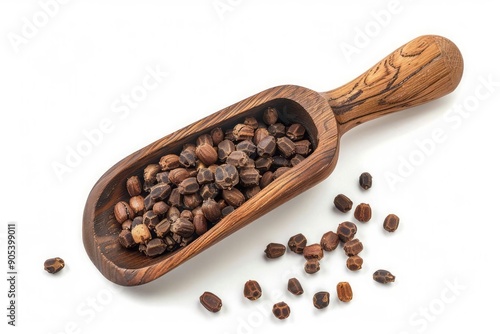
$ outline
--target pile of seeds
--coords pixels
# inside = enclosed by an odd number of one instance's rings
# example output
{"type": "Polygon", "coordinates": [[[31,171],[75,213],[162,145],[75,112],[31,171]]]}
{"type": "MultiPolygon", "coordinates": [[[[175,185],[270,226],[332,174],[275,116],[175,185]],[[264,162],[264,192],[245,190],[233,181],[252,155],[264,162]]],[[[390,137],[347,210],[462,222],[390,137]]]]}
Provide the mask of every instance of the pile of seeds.
{"type": "Polygon", "coordinates": [[[161,158],[157,163],[146,166],[142,175],[131,176],[126,181],[126,188],[130,196],[129,200],[117,202],[114,209],[115,220],[123,227],[118,239],[121,245],[126,248],[135,248],[149,256],[156,256],[166,252],[171,252],[188,244],[260,191],[274,180],[306,158],[312,150],[311,142],[303,125],[297,123],[287,124],[279,118],[279,111],[272,106],[262,111],[260,118],[246,117],[232,128],[224,129],[218,127],[198,137],[195,143],[185,145],[180,152],[170,152],[161,158]]]}

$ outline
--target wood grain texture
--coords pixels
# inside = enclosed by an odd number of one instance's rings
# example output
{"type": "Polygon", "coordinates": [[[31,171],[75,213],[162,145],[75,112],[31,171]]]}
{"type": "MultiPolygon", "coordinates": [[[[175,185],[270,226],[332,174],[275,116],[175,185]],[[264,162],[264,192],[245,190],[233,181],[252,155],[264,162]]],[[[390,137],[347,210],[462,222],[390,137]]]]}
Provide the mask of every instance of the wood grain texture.
{"type": "Polygon", "coordinates": [[[366,72],[342,87],[324,93],[337,118],[339,125],[339,132],[343,134],[355,126],[386,114],[418,105],[442,97],[455,89],[460,81],[463,73],[463,59],[456,45],[447,39],[440,36],[429,35],[419,37],[400,47],[366,72]]]}
{"type": "Polygon", "coordinates": [[[158,140],[125,158],[109,169],[97,182],[88,196],[83,215],[82,235],[85,248],[91,260],[102,274],[111,281],[123,285],[140,285],[154,280],[285,202],[313,186],[328,176],[333,170],[337,161],[339,138],[346,131],[359,123],[440,97],[452,91],[459,84],[463,65],[459,51],[454,44],[443,38],[435,36],[423,36],[398,49],[363,75],[344,86],[322,94],[303,87],[288,85],[269,89],[228,107],[158,140]],[[232,127],[244,117],[260,114],[267,106],[277,106],[281,111],[280,117],[286,121],[300,123],[305,126],[313,143],[314,151],[302,162],[284,174],[219,222],[207,232],[188,245],[174,252],[151,258],[140,253],[121,247],[117,237],[122,227],[114,219],[113,210],[115,202],[129,198],[125,186],[126,179],[132,175],[140,175],[147,164],[158,162],[162,155],[180,151],[183,144],[195,142],[197,137],[219,126],[225,128],[232,127]]]}

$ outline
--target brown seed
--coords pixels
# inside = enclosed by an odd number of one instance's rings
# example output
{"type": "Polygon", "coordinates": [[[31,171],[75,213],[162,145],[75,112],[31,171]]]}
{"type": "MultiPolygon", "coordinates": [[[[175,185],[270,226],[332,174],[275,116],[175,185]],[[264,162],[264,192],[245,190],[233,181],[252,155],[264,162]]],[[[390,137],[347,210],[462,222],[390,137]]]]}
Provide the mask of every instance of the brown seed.
{"type": "Polygon", "coordinates": [[[348,197],[343,194],[340,194],[335,197],[334,202],[335,207],[340,211],[344,213],[349,211],[350,210],[351,210],[353,203],[348,197]]]}
{"type": "Polygon", "coordinates": [[[267,128],[269,133],[273,136],[277,138],[279,138],[285,136],[286,130],[285,125],[281,123],[274,123],[276,124],[272,124],[267,128]]]}
{"type": "Polygon", "coordinates": [[[171,183],[178,185],[185,179],[191,176],[188,170],[184,168],[177,168],[172,170],[171,170],[168,177],[171,183]]]}
{"type": "Polygon", "coordinates": [[[170,205],[174,207],[178,207],[182,206],[182,196],[180,193],[178,188],[174,188],[171,192],[171,193],[167,202],[170,205]]]}
{"type": "Polygon", "coordinates": [[[353,256],[359,254],[363,249],[363,244],[357,239],[353,239],[348,241],[344,244],[344,250],[347,256],[353,256]]]}
{"type": "Polygon", "coordinates": [[[353,239],[357,231],[357,227],[354,223],[346,221],[338,225],[337,232],[337,234],[339,238],[342,242],[346,242],[353,239]]]}
{"type": "Polygon", "coordinates": [[[273,124],[277,122],[279,117],[278,116],[278,111],[273,107],[268,107],[264,112],[262,118],[265,124],[269,125],[273,124]]]}
{"type": "Polygon", "coordinates": [[[354,214],[354,216],[358,221],[363,222],[368,222],[371,218],[372,213],[370,205],[365,203],[360,203],[356,208],[354,214]]]}
{"type": "Polygon", "coordinates": [[[274,177],[274,173],[271,171],[266,171],[262,176],[259,182],[260,187],[263,189],[267,186],[273,181],[274,177]]]}
{"type": "Polygon", "coordinates": [[[177,207],[173,206],[172,207],[171,206],[167,212],[166,217],[171,223],[175,222],[179,217],[180,219],[180,211],[177,207]]]}
{"type": "Polygon", "coordinates": [[[284,245],[277,243],[269,243],[266,248],[264,252],[265,252],[266,257],[272,259],[277,258],[285,254],[286,248],[284,245]]]}
{"type": "Polygon", "coordinates": [[[272,158],[268,157],[260,157],[255,160],[255,168],[259,170],[262,173],[269,171],[272,165],[272,158]]]}
{"type": "Polygon", "coordinates": [[[294,141],[301,140],[304,136],[306,131],[303,125],[296,123],[294,123],[289,126],[286,132],[286,136],[292,140],[294,141]]]}
{"type": "Polygon", "coordinates": [[[151,187],[151,190],[150,194],[151,198],[154,202],[166,199],[170,194],[172,189],[170,185],[165,183],[161,183],[155,185],[151,187]]]}
{"type": "Polygon", "coordinates": [[[135,217],[132,221],[132,223],[130,229],[131,231],[136,225],[140,224],[143,224],[143,218],[142,216],[139,216],[135,217]]]}
{"type": "Polygon", "coordinates": [[[168,154],[166,155],[161,157],[159,163],[161,170],[165,171],[174,169],[180,167],[179,156],[175,154],[168,154]]]}
{"type": "Polygon", "coordinates": [[[303,156],[307,156],[310,153],[311,149],[311,143],[309,140],[305,139],[302,140],[294,142],[295,146],[295,150],[297,154],[299,154],[303,156]]]}
{"type": "Polygon", "coordinates": [[[270,135],[267,129],[265,128],[257,128],[254,132],[253,144],[258,145],[262,139],[270,135]]]}
{"type": "Polygon", "coordinates": [[[129,219],[134,219],[135,215],[132,209],[127,202],[123,201],[119,201],[121,202],[116,203],[114,207],[114,215],[116,220],[120,224],[129,219]]]}
{"type": "Polygon", "coordinates": [[[213,182],[214,180],[214,174],[211,169],[207,168],[200,168],[196,177],[197,182],[201,185],[213,182]]]}
{"type": "Polygon", "coordinates": [[[170,180],[168,178],[169,172],[167,171],[163,172],[161,172],[156,174],[157,183],[170,183],[170,180]]]}
{"type": "Polygon", "coordinates": [[[225,139],[218,144],[218,150],[217,148],[218,155],[218,159],[222,161],[223,162],[225,162],[227,158],[232,152],[236,150],[234,143],[232,141],[225,139]]]}
{"type": "Polygon", "coordinates": [[[159,223],[159,219],[157,215],[151,210],[148,210],[143,216],[143,224],[144,224],[151,230],[153,230],[155,226],[159,223]]]}
{"type": "Polygon", "coordinates": [[[256,118],[254,117],[245,117],[244,122],[244,124],[250,126],[254,129],[257,129],[258,127],[258,122],[256,118]]]}
{"type": "Polygon", "coordinates": [[[217,146],[220,142],[224,140],[224,131],[219,127],[212,129],[210,133],[212,137],[213,145],[217,146]]]}
{"type": "Polygon", "coordinates": [[[196,166],[196,154],[195,150],[197,150],[193,147],[185,149],[180,153],[179,157],[179,161],[181,165],[187,168],[196,166]]]}
{"type": "Polygon", "coordinates": [[[304,291],[300,283],[297,278],[290,278],[288,282],[288,286],[287,287],[288,291],[295,295],[300,295],[304,293],[304,291]]]}
{"type": "Polygon", "coordinates": [[[245,297],[250,300],[255,300],[259,299],[262,295],[262,290],[258,282],[254,280],[250,280],[245,283],[243,292],[245,297]]]}
{"type": "Polygon", "coordinates": [[[385,219],[383,224],[383,228],[387,231],[389,232],[393,232],[397,230],[399,225],[399,218],[397,215],[393,214],[389,214],[385,219]]]}
{"type": "Polygon", "coordinates": [[[243,124],[238,124],[234,126],[233,130],[233,134],[235,138],[237,141],[246,140],[252,140],[254,134],[254,130],[251,126],[243,124]]]}
{"type": "Polygon", "coordinates": [[[313,274],[319,271],[320,269],[320,262],[316,259],[310,259],[312,260],[307,260],[305,265],[304,268],[305,272],[309,274],[313,274]]]}
{"type": "Polygon", "coordinates": [[[204,215],[208,221],[214,223],[218,222],[222,215],[220,207],[218,203],[214,200],[210,198],[206,200],[205,200],[202,205],[202,211],[204,215]]]}
{"type": "Polygon", "coordinates": [[[59,257],[54,257],[56,258],[51,258],[46,260],[44,263],[44,270],[48,272],[49,273],[54,274],[58,272],[64,268],[65,264],[64,260],[59,257]]]}
{"type": "Polygon", "coordinates": [[[126,229],[121,231],[118,237],[118,240],[121,245],[126,248],[131,248],[135,246],[136,244],[134,240],[130,231],[126,229]]]}
{"type": "Polygon", "coordinates": [[[276,138],[273,136],[269,135],[265,137],[264,137],[258,142],[257,147],[257,154],[262,157],[270,157],[274,155],[276,150],[276,138]]]}
{"type": "Polygon", "coordinates": [[[323,250],[320,244],[316,243],[304,247],[303,252],[304,257],[308,260],[316,259],[317,260],[321,260],[323,257],[323,250]]]}
{"type": "Polygon", "coordinates": [[[252,141],[248,140],[243,140],[236,145],[236,150],[244,152],[248,157],[251,157],[255,156],[256,150],[256,146],[252,141]]]}
{"type": "Polygon", "coordinates": [[[245,187],[253,186],[255,185],[259,185],[260,180],[261,176],[258,170],[254,168],[242,168],[239,174],[240,183],[245,187]]]}
{"type": "Polygon", "coordinates": [[[199,193],[198,192],[191,194],[187,194],[183,196],[183,203],[185,207],[191,210],[201,205],[203,201],[203,199],[199,193]]]}
{"type": "Polygon", "coordinates": [[[144,203],[144,199],[142,196],[138,195],[139,196],[134,196],[130,198],[129,203],[130,207],[136,216],[137,215],[141,215],[144,211],[145,207],[144,203]]]}
{"type": "Polygon", "coordinates": [[[195,233],[199,236],[205,233],[208,229],[207,220],[203,214],[195,214],[193,218],[193,223],[195,231],[195,233]]]}
{"type": "Polygon", "coordinates": [[[129,178],[128,178],[126,182],[126,187],[128,192],[131,197],[140,195],[142,192],[142,186],[140,181],[138,177],[137,176],[133,176],[129,178]]]}
{"type": "Polygon", "coordinates": [[[131,230],[132,226],[132,220],[126,220],[126,221],[122,223],[122,229],[125,230],[131,230]]]}
{"type": "Polygon", "coordinates": [[[211,144],[208,143],[204,143],[198,146],[197,147],[195,153],[199,160],[206,165],[210,165],[216,163],[216,162],[218,158],[218,154],[216,150],[211,144]]]}
{"type": "Polygon", "coordinates": [[[239,183],[239,175],[236,167],[230,164],[224,164],[217,167],[215,173],[215,180],[216,184],[220,186],[223,189],[230,189],[239,183]]]}
{"type": "Polygon", "coordinates": [[[153,212],[157,215],[161,215],[165,214],[168,210],[170,208],[168,204],[167,204],[163,201],[159,201],[154,204],[152,208],[153,212]]]}
{"type": "Polygon", "coordinates": [[[288,246],[291,251],[297,254],[302,254],[307,244],[307,240],[305,236],[303,234],[299,233],[291,237],[290,238],[288,242],[288,246]]]}
{"type": "Polygon", "coordinates": [[[247,200],[253,197],[259,193],[261,189],[260,185],[253,185],[255,186],[251,186],[244,188],[244,193],[245,197],[247,200]]]}
{"type": "Polygon", "coordinates": [[[213,140],[211,134],[201,134],[196,140],[196,145],[197,147],[204,144],[209,144],[207,145],[213,146],[213,140]]]}
{"type": "Polygon", "coordinates": [[[249,159],[248,155],[244,152],[242,151],[234,151],[229,154],[229,155],[226,160],[226,163],[234,166],[238,168],[244,167],[247,163],[248,163],[249,159]]]}
{"type": "Polygon", "coordinates": [[[194,226],[192,222],[187,219],[183,217],[179,217],[173,224],[172,222],[170,229],[172,233],[176,233],[182,237],[190,237],[194,232],[194,226]]]}
{"type": "Polygon", "coordinates": [[[291,165],[294,167],[300,163],[304,160],[305,160],[305,157],[299,154],[295,154],[290,160],[291,165]]]}
{"type": "Polygon", "coordinates": [[[230,205],[228,205],[221,209],[222,218],[223,217],[225,217],[235,210],[235,207],[230,205]]]}
{"type": "Polygon", "coordinates": [[[219,190],[215,183],[207,183],[209,184],[204,184],[200,189],[200,194],[203,199],[206,200],[210,198],[214,198],[219,194],[219,190]]]}
{"type": "Polygon", "coordinates": [[[184,210],[180,213],[180,217],[185,218],[192,222],[193,218],[193,214],[191,210],[186,209],[184,210]]]}
{"type": "Polygon", "coordinates": [[[291,169],[290,167],[279,167],[273,174],[273,179],[276,179],[280,177],[291,169]]]}
{"type": "Polygon", "coordinates": [[[280,155],[278,155],[272,157],[272,165],[277,168],[284,167],[290,167],[292,166],[290,161],[286,158],[280,155]]]}
{"type": "Polygon", "coordinates": [[[362,258],[357,255],[353,255],[355,256],[349,256],[346,262],[346,265],[349,270],[354,271],[360,270],[362,268],[363,260],[362,258]]]}
{"type": "Polygon", "coordinates": [[[157,236],[162,238],[166,236],[170,231],[171,223],[169,219],[165,218],[157,224],[154,228],[155,234],[156,232],[157,236]]]}
{"type": "Polygon", "coordinates": [[[340,241],[339,236],[335,233],[333,231],[329,231],[322,235],[322,237],[320,243],[321,246],[324,251],[332,251],[336,249],[340,241]]]}
{"type": "Polygon", "coordinates": [[[396,277],[388,271],[386,270],[381,269],[376,271],[375,271],[373,275],[373,279],[377,282],[384,284],[392,282],[394,282],[396,277]]]}
{"type": "Polygon", "coordinates": [[[273,305],[272,311],[276,318],[280,319],[281,320],[288,318],[290,314],[290,307],[284,302],[280,302],[273,305]]]}
{"type": "Polygon", "coordinates": [[[135,226],[134,226],[131,231],[134,242],[138,244],[145,244],[149,241],[150,241],[152,237],[150,231],[146,225],[144,224],[139,224],[135,226]]]}
{"type": "Polygon", "coordinates": [[[245,201],[245,197],[242,192],[235,188],[230,189],[232,190],[226,189],[222,191],[222,195],[223,199],[227,202],[227,204],[231,206],[238,207],[244,203],[245,201]]]}
{"type": "Polygon", "coordinates": [[[324,291],[320,291],[320,292],[315,293],[313,297],[313,304],[315,308],[320,309],[326,308],[329,304],[330,300],[330,296],[329,292],[324,291]]]}
{"type": "Polygon", "coordinates": [[[348,302],[352,300],[353,296],[352,288],[348,282],[339,282],[337,285],[337,295],[339,300],[343,302],[348,302]]]}
{"type": "Polygon", "coordinates": [[[276,142],[276,146],[277,146],[279,151],[287,158],[288,158],[295,154],[295,145],[291,139],[287,137],[280,137],[282,138],[278,138],[276,142]]]}
{"type": "Polygon", "coordinates": [[[156,181],[156,177],[157,173],[161,171],[160,165],[156,164],[149,164],[144,170],[143,176],[144,180],[144,183],[143,187],[145,191],[149,191],[149,190],[153,184],[154,185],[156,181]]]}
{"type": "Polygon", "coordinates": [[[166,250],[167,246],[163,240],[159,238],[155,238],[153,239],[147,243],[145,253],[146,255],[151,257],[156,256],[161,254],[166,250]]]}
{"type": "Polygon", "coordinates": [[[191,177],[184,179],[178,186],[179,192],[181,195],[192,194],[198,191],[199,189],[199,185],[197,181],[196,177],[191,177]]]}
{"type": "Polygon", "coordinates": [[[214,294],[210,292],[204,292],[200,297],[200,302],[208,311],[213,312],[218,312],[221,310],[222,306],[222,302],[220,298],[214,294]]]}
{"type": "Polygon", "coordinates": [[[144,196],[144,210],[147,210],[145,211],[152,209],[153,206],[155,202],[152,199],[149,193],[145,198],[144,196]]]}
{"type": "Polygon", "coordinates": [[[366,190],[372,187],[372,177],[370,173],[366,172],[365,172],[361,174],[359,178],[359,183],[361,187],[362,188],[366,190]]]}

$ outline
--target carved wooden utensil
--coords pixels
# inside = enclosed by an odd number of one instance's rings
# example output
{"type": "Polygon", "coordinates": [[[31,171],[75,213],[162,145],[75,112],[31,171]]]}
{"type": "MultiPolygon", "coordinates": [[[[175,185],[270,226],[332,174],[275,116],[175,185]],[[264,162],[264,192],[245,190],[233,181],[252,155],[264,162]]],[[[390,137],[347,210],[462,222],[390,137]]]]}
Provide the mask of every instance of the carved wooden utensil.
{"type": "Polygon", "coordinates": [[[159,277],[283,203],[323,180],[333,171],[337,161],[339,140],[342,135],[357,125],[380,116],[411,107],[439,98],[453,91],[460,82],[463,70],[463,61],[459,50],[450,40],[439,36],[421,36],[400,47],[359,77],[339,88],[321,93],[303,87],[288,85],[271,88],[230,106],[158,140],[123,159],[107,171],[98,181],[90,192],[83,214],[83,242],[89,257],[106,278],[120,285],[137,285],[149,282],[159,277]],[[284,174],[219,222],[205,233],[186,246],[174,252],[150,258],[138,252],[125,249],[118,243],[117,237],[121,229],[120,225],[114,220],[113,211],[114,204],[121,200],[127,200],[128,196],[125,185],[126,179],[133,175],[142,175],[143,168],[150,163],[157,163],[162,155],[174,152],[179,152],[183,144],[195,142],[196,138],[216,127],[230,128],[244,117],[259,114],[268,106],[276,106],[281,112],[280,118],[303,124],[310,135],[314,150],[305,160],[284,174]]]}

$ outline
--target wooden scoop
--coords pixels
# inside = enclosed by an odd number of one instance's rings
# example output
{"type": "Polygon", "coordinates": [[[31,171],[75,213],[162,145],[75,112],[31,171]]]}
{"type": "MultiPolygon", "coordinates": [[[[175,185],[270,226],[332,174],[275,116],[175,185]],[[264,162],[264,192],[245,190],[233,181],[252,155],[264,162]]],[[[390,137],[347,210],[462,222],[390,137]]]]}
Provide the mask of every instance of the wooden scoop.
{"type": "Polygon", "coordinates": [[[337,162],[339,140],[342,135],[355,126],[383,115],[422,104],[452,92],[460,82],[463,70],[463,61],[459,50],[450,40],[439,36],[421,36],[400,47],[359,77],[339,88],[321,93],[302,87],[289,85],[271,88],[230,106],[158,140],[123,159],[106,172],[98,181],[90,192],[83,214],[83,242],[89,257],[106,278],[120,285],[137,285],[149,282],[159,277],[283,203],[323,180],[332,172],[337,162]],[[120,245],[117,237],[122,227],[114,220],[113,207],[120,200],[129,200],[125,185],[126,179],[133,175],[142,175],[144,167],[151,163],[157,163],[162,155],[180,151],[183,144],[195,142],[196,138],[216,127],[229,128],[245,117],[260,114],[267,106],[276,106],[281,112],[280,117],[286,121],[302,123],[310,135],[314,150],[304,161],[292,168],[188,245],[172,253],[168,253],[152,258],[136,251],[127,250],[120,245]]]}

